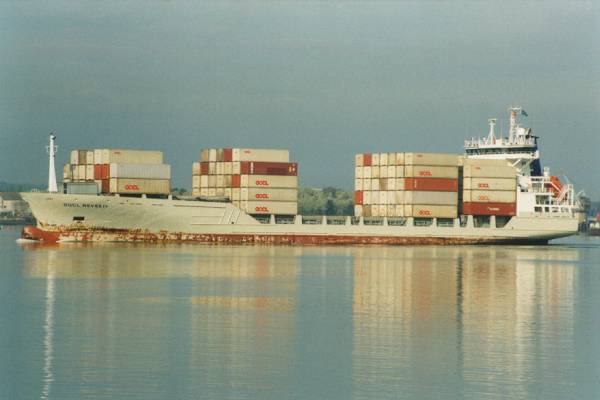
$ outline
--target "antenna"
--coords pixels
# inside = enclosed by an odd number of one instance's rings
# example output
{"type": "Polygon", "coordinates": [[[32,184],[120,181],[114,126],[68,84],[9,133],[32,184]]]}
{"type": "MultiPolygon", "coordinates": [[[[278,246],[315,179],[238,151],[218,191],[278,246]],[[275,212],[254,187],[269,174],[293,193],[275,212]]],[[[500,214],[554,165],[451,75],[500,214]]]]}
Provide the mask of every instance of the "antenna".
{"type": "Polygon", "coordinates": [[[45,147],[49,156],[49,164],[48,187],[48,192],[53,193],[58,192],[56,177],[55,166],[55,156],[57,149],[57,145],[56,147],[55,142],[56,136],[52,133],[50,133],[49,138],[49,145],[45,147]]]}

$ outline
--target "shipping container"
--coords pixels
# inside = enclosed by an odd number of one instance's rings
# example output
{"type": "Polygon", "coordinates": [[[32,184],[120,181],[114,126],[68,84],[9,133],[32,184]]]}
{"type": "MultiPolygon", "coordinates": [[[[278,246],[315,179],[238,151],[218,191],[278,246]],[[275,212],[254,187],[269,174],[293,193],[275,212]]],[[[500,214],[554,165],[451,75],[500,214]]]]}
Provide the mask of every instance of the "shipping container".
{"type": "Polygon", "coordinates": [[[146,179],[124,178],[110,178],[110,193],[133,194],[170,194],[170,180],[166,179],[161,180],[157,179],[146,179]]]}
{"type": "Polygon", "coordinates": [[[200,196],[208,197],[209,195],[209,189],[207,188],[200,188],[200,196]]]}
{"type": "Polygon", "coordinates": [[[79,164],[79,154],[78,150],[72,150],[70,154],[70,164],[75,165],[79,164]]]}
{"type": "Polygon", "coordinates": [[[167,164],[124,164],[110,163],[110,178],[129,178],[152,179],[171,179],[171,167],[167,164]]]}
{"type": "Polygon", "coordinates": [[[354,208],[354,215],[357,217],[362,217],[363,215],[363,206],[361,205],[355,205],[354,208]]]}
{"type": "Polygon", "coordinates": [[[210,197],[215,197],[217,195],[216,191],[216,187],[212,187],[208,188],[207,196],[210,197]]]}
{"type": "Polygon", "coordinates": [[[375,190],[370,192],[371,194],[371,199],[370,204],[375,205],[381,204],[380,203],[380,194],[381,192],[377,190],[375,190]]]}
{"type": "Polygon", "coordinates": [[[372,180],[370,179],[363,179],[362,181],[363,189],[361,190],[370,190],[372,189],[372,185],[371,184],[372,180]]]}
{"type": "Polygon", "coordinates": [[[241,164],[239,161],[237,161],[232,162],[232,173],[233,175],[237,175],[241,174],[241,164]]]}
{"type": "Polygon", "coordinates": [[[459,160],[459,165],[462,166],[495,166],[497,167],[510,166],[509,162],[504,159],[486,159],[468,158],[460,155],[459,160]]]}
{"type": "Polygon", "coordinates": [[[396,166],[394,165],[389,165],[391,166],[387,166],[387,177],[390,178],[396,178],[396,166]]]}
{"type": "Polygon", "coordinates": [[[241,185],[241,175],[232,175],[232,182],[231,186],[234,188],[239,188],[241,185]]]}
{"type": "Polygon", "coordinates": [[[379,181],[379,190],[388,190],[387,184],[388,180],[387,178],[380,178],[379,181]]]}
{"type": "Polygon", "coordinates": [[[91,181],[94,180],[94,166],[93,164],[91,165],[85,165],[85,178],[87,181],[91,181]]]}
{"type": "Polygon", "coordinates": [[[193,162],[192,167],[192,174],[195,175],[201,175],[201,170],[200,163],[198,162],[193,162]]]}
{"type": "Polygon", "coordinates": [[[289,150],[275,149],[239,149],[239,160],[234,159],[233,161],[245,161],[264,162],[289,163],[289,150]]]}
{"type": "Polygon", "coordinates": [[[382,178],[387,178],[388,176],[387,171],[388,173],[388,167],[386,166],[380,166],[379,170],[379,177],[382,178]]]}
{"type": "Polygon", "coordinates": [[[397,178],[403,178],[405,175],[405,167],[403,166],[398,165],[397,167],[396,165],[396,169],[395,176],[397,178]]]}
{"type": "MultiPolygon", "coordinates": [[[[225,189],[224,187],[224,196],[229,199],[232,200],[232,189],[230,187],[226,187],[225,189]]],[[[225,158],[225,155],[224,156],[225,158]]]]}
{"type": "Polygon", "coordinates": [[[227,161],[223,163],[223,174],[226,175],[231,175],[232,173],[232,163],[231,161],[227,161]]]}
{"type": "Polygon", "coordinates": [[[404,196],[405,192],[403,191],[397,191],[399,190],[395,191],[395,204],[404,204],[405,202],[404,196]]]}
{"type": "Polygon", "coordinates": [[[372,166],[371,169],[371,178],[377,178],[381,177],[379,175],[380,170],[379,166],[372,166]]]}
{"type": "Polygon", "coordinates": [[[404,204],[418,204],[441,205],[458,205],[458,192],[445,192],[423,191],[404,191],[404,204]]]}
{"type": "Polygon", "coordinates": [[[226,148],[224,149],[223,150],[223,161],[228,162],[232,162],[233,160],[232,153],[232,149],[230,148],[226,148]]]}
{"type": "Polygon", "coordinates": [[[203,162],[209,162],[209,149],[202,149],[200,152],[200,161],[203,162]]]}
{"type": "Polygon", "coordinates": [[[107,164],[115,163],[120,164],[163,164],[163,153],[159,151],[132,150],[120,149],[102,149],[102,163],[107,164]]]}
{"type": "Polygon", "coordinates": [[[386,216],[389,217],[394,217],[396,216],[395,212],[396,206],[392,204],[387,206],[387,211],[386,216]]]}
{"type": "Polygon", "coordinates": [[[516,203],[482,203],[466,202],[462,204],[462,214],[467,215],[487,215],[510,216],[516,216],[516,203]]]}
{"type": "Polygon", "coordinates": [[[473,202],[482,203],[486,202],[493,203],[512,203],[516,202],[516,191],[503,191],[481,190],[463,190],[463,202],[473,202]]]}
{"type": "Polygon", "coordinates": [[[209,162],[213,163],[217,161],[217,150],[215,149],[209,149],[209,162]]]}
{"type": "Polygon", "coordinates": [[[216,175],[217,173],[217,169],[216,164],[218,163],[214,162],[209,162],[209,166],[208,173],[210,175],[216,175]]]}
{"type": "Polygon", "coordinates": [[[298,178],[295,176],[280,176],[258,175],[241,175],[241,187],[261,187],[284,188],[298,188],[298,178]]]}
{"type": "Polygon", "coordinates": [[[372,216],[371,209],[371,205],[363,205],[362,208],[363,217],[370,217],[372,216]]]}
{"type": "Polygon", "coordinates": [[[368,167],[372,166],[372,154],[368,153],[364,153],[366,154],[363,154],[363,166],[368,167]]]}
{"type": "Polygon", "coordinates": [[[216,160],[218,163],[224,161],[224,149],[218,148],[220,149],[216,149],[217,153],[216,160]]]}
{"type": "Polygon", "coordinates": [[[216,190],[216,196],[219,197],[224,197],[224,188],[222,187],[217,187],[216,190]]]}
{"type": "Polygon", "coordinates": [[[255,175],[270,175],[293,176],[297,176],[297,163],[290,163],[268,162],[241,162],[240,170],[242,174],[255,175]]]}
{"type": "Polygon", "coordinates": [[[208,187],[211,188],[216,188],[217,184],[216,180],[216,175],[208,175],[208,187]]]}
{"type": "Polygon", "coordinates": [[[379,217],[380,215],[379,210],[380,212],[379,205],[374,204],[370,206],[371,211],[370,216],[375,217],[379,217]]]}
{"type": "Polygon", "coordinates": [[[439,205],[404,205],[404,213],[406,217],[427,218],[457,218],[457,206],[439,205]]]}
{"type": "Polygon", "coordinates": [[[380,153],[379,156],[379,165],[382,166],[386,166],[387,168],[388,162],[388,153],[380,153]]]}
{"type": "Polygon", "coordinates": [[[88,150],[86,153],[86,164],[94,164],[94,150],[88,150]]]}
{"type": "Polygon", "coordinates": [[[371,158],[371,166],[379,166],[380,164],[379,153],[372,153],[371,158]]]}
{"type": "Polygon", "coordinates": [[[405,153],[401,152],[397,153],[396,154],[396,164],[397,166],[404,165],[405,163],[405,153]]]}
{"type": "Polygon", "coordinates": [[[390,153],[388,153],[388,166],[395,166],[396,164],[396,153],[394,152],[390,153]]]}
{"type": "Polygon", "coordinates": [[[372,192],[370,191],[363,191],[363,205],[368,205],[372,204],[372,192]]]}
{"type": "Polygon", "coordinates": [[[383,217],[387,216],[387,205],[381,205],[380,203],[379,208],[379,216],[383,217]]]}
{"type": "Polygon", "coordinates": [[[366,178],[371,179],[372,177],[372,172],[371,172],[373,167],[367,166],[365,167],[363,167],[363,178],[366,178]]]}
{"type": "Polygon", "coordinates": [[[357,178],[355,180],[355,190],[363,190],[363,179],[357,178]]]}
{"type": "Polygon", "coordinates": [[[215,170],[217,175],[223,175],[224,173],[224,169],[223,162],[221,162],[217,161],[215,170]]]}
{"type": "Polygon", "coordinates": [[[380,189],[380,180],[378,179],[371,179],[371,190],[375,191],[379,191],[380,189]]]}
{"type": "Polygon", "coordinates": [[[206,175],[200,175],[200,188],[208,188],[209,186],[208,181],[209,183],[209,177],[206,175]]]}
{"type": "Polygon", "coordinates": [[[355,167],[363,167],[363,154],[356,154],[355,157],[355,167]]]}
{"type": "Polygon", "coordinates": [[[453,166],[457,167],[459,163],[459,155],[454,154],[438,153],[410,153],[406,152],[408,153],[404,153],[404,164],[408,166],[410,165],[415,166],[453,166]]]}
{"type": "Polygon", "coordinates": [[[289,215],[297,215],[297,202],[254,201],[249,201],[245,202],[243,201],[241,202],[246,205],[244,211],[250,214],[266,214],[289,215]]]}
{"type": "Polygon", "coordinates": [[[414,165],[412,166],[406,166],[404,170],[404,176],[408,178],[408,177],[417,178],[443,178],[458,179],[458,167],[430,166],[414,165]]]}
{"type": "Polygon", "coordinates": [[[477,166],[467,165],[463,167],[463,178],[469,178],[471,177],[476,178],[514,178],[516,175],[516,169],[511,166],[477,166]]]}
{"type": "Polygon", "coordinates": [[[72,182],[68,183],[63,183],[63,193],[66,194],[89,195],[98,195],[99,191],[97,184],[94,182],[72,182]]]}
{"type": "Polygon", "coordinates": [[[87,150],[79,150],[78,153],[79,153],[78,160],[79,160],[78,164],[84,165],[88,163],[86,162],[87,154],[87,150]]]}
{"type": "Polygon", "coordinates": [[[239,188],[232,188],[232,199],[236,201],[240,201],[241,197],[241,189],[239,188]]]}
{"type": "Polygon", "coordinates": [[[201,162],[200,163],[200,174],[203,175],[208,175],[209,173],[209,162],[203,162],[205,161],[201,162]]]}
{"type": "Polygon", "coordinates": [[[200,188],[201,186],[201,176],[199,175],[193,175],[192,178],[192,187],[195,188],[200,188]]]}
{"type": "Polygon", "coordinates": [[[272,201],[297,202],[297,189],[280,189],[258,188],[241,188],[240,191],[241,201],[262,201],[267,202],[272,201]]]}
{"type": "Polygon", "coordinates": [[[438,178],[404,178],[404,187],[401,189],[408,190],[432,191],[458,192],[458,179],[438,178]]]}
{"type": "Polygon", "coordinates": [[[225,188],[232,187],[232,176],[230,175],[224,175],[224,186],[225,188]]]}
{"type": "Polygon", "coordinates": [[[355,167],[355,178],[363,178],[363,169],[365,169],[361,166],[359,167],[355,167]]]}
{"type": "Polygon", "coordinates": [[[468,190],[499,190],[516,191],[517,186],[516,183],[516,177],[510,178],[463,178],[463,189],[468,190]]]}
{"type": "Polygon", "coordinates": [[[200,196],[200,189],[198,188],[192,188],[192,196],[200,196]]]}
{"type": "Polygon", "coordinates": [[[224,176],[222,175],[216,175],[216,187],[219,188],[223,188],[225,186],[224,183],[224,176]]]}
{"type": "Polygon", "coordinates": [[[94,164],[104,164],[103,159],[103,154],[102,149],[94,149],[94,164]]]}

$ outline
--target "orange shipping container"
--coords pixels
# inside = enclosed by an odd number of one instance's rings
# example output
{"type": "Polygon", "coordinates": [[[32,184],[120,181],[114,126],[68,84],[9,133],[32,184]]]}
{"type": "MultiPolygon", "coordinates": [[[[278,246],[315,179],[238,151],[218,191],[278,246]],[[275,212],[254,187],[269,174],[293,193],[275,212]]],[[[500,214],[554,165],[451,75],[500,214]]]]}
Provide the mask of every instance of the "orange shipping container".
{"type": "Polygon", "coordinates": [[[359,190],[355,191],[355,204],[358,205],[362,205],[363,203],[363,192],[359,190]]]}
{"type": "Polygon", "coordinates": [[[431,191],[458,192],[458,179],[440,178],[404,178],[404,190],[431,191]]]}
{"type": "Polygon", "coordinates": [[[487,203],[465,202],[462,206],[462,213],[465,215],[487,215],[510,216],[516,216],[516,203],[487,203]]]}

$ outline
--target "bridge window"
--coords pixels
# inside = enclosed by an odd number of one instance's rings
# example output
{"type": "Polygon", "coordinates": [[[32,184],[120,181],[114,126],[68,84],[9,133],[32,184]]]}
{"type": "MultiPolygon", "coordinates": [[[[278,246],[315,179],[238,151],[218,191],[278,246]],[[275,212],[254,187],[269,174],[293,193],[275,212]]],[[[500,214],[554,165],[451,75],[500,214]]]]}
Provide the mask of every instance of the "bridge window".
{"type": "Polygon", "coordinates": [[[490,216],[473,216],[474,227],[479,228],[489,228],[491,219],[490,216]]]}

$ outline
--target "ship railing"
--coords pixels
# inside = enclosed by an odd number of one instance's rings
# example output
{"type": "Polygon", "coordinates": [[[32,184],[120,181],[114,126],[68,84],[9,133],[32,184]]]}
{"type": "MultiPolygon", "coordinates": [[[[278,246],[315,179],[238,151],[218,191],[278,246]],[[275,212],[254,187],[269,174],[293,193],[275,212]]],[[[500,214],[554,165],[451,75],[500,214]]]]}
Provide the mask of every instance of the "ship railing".
{"type": "Polygon", "coordinates": [[[475,148],[485,146],[535,146],[535,138],[527,137],[516,137],[511,140],[507,138],[502,138],[492,139],[488,138],[473,138],[465,140],[464,148],[475,148]]]}

